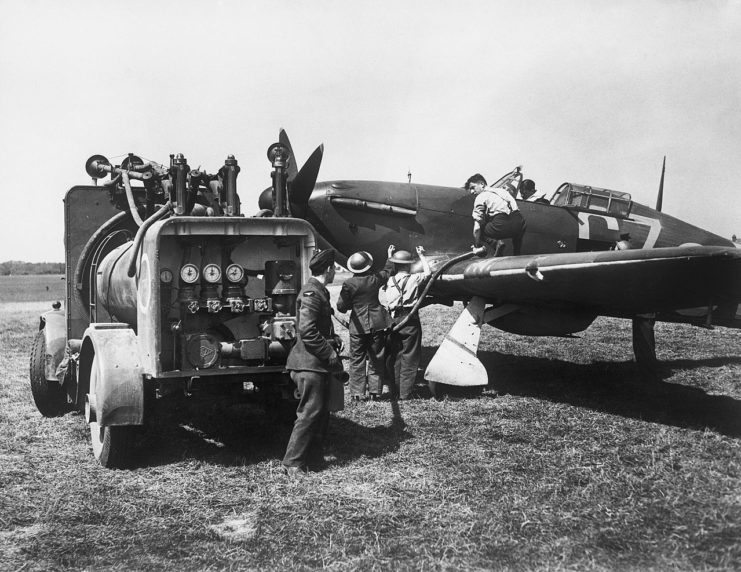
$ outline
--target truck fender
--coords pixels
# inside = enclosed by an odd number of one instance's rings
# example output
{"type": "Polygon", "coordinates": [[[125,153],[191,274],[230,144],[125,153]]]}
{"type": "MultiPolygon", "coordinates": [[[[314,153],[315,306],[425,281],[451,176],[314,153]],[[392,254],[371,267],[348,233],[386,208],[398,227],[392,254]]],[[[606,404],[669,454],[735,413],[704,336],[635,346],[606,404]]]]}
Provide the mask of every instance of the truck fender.
{"type": "Polygon", "coordinates": [[[45,343],[45,377],[47,381],[60,381],[57,376],[56,372],[59,365],[64,357],[67,338],[66,337],[67,332],[65,312],[60,309],[55,309],[42,314],[40,317],[39,329],[44,333],[45,343]]]}
{"type": "Polygon", "coordinates": [[[86,404],[86,416],[88,422],[95,421],[101,426],[142,425],[144,413],[143,367],[141,362],[136,334],[128,325],[120,323],[101,324],[92,324],[84,333],[79,360],[79,379],[82,392],[87,393],[86,404]]]}

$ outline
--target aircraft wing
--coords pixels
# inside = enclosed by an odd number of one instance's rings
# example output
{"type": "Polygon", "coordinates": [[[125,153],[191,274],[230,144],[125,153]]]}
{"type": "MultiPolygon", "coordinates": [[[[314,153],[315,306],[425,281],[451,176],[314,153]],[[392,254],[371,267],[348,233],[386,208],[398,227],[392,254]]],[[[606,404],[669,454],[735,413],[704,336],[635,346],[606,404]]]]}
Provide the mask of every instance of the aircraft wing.
{"type": "Polygon", "coordinates": [[[701,306],[731,304],[741,302],[741,250],[731,247],[683,246],[681,247],[549,254],[467,260],[452,266],[439,279],[432,290],[434,294],[456,298],[480,296],[493,304],[518,304],[532,306],[582,309],[600,315],[627,317],[637,314],[701,306]]]}

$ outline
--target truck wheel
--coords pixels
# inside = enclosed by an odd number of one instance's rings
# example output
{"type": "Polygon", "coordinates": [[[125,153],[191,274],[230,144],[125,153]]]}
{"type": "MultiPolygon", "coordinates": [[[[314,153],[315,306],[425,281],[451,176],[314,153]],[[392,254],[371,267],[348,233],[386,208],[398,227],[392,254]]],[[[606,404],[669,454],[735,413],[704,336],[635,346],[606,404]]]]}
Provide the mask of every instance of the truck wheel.
{"type": "MultiPolygon", "coordinates": [[[[89,422],[92,448],[95,459],[105,468],[128,468],[132,465],[134,449],[134,442],[136,426],[108,426],[102,427],[95,421],[89,422]]],[[[90,375],[90,385],[89,394],[94,396],[99,374],[98,358],[94,355],[90,375]]]]}
{"type": "Polygon", "coordinates": [[[62,415],[69,410],[65,391],[57,381],[46,381],[45,362],[46,348],[44,332],[39,330],[32,343],[29,367],[29,374],[32,394],[34,402],[39,412],[45,417],[54,417],[62,415]]]}

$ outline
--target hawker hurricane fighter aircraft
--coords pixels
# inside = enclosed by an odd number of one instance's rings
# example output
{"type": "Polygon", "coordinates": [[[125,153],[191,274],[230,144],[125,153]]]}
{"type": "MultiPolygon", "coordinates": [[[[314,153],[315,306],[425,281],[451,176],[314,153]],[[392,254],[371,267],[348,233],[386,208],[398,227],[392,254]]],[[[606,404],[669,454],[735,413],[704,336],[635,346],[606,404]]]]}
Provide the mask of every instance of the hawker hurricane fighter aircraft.
{"type": "MultiPolygon", "coordinates": [[[[426,303],[464,302],[466,307],[429,364],[425,377],[433,388],[437,384],[463,386],[488,384],[486,371],[476,356],[482,323],[515,334],[539,336],[565,336],[586,329],[599,315],[633,319],[634,347],[638,361],[654,360],[653,320],[688,322],[703,326],[741,327],[738,304],[741,300],[741,252],[733,242],[660,212],[663,189],[663,172],[656,209],[634,202],[628,193],[567,182],[559,186],[545,202],[517,201],[527,225],[520,256],[506,256],[513,251],[509,240],[503,257],[475,257],[471,255],[473,197],[466,189],[407,183],[343,180],[316,183],[324,147],[318,147],[300,171],[296,168],[287,135],[281,130],[280,143],[291,156],[287,170],[288,196],[281,214],[308,220],[326,242],[346,257],[358,250],[370,251],[377,262],[384,259],[389,243],[410,251],[422,244],[437,275],[429,290],[426,303]]],[[[492,185],[517,190],[524,177],[519,166],[492,185]]],[[[269,189],[259,199],[264,215],[276,208],[269,189]]]]}

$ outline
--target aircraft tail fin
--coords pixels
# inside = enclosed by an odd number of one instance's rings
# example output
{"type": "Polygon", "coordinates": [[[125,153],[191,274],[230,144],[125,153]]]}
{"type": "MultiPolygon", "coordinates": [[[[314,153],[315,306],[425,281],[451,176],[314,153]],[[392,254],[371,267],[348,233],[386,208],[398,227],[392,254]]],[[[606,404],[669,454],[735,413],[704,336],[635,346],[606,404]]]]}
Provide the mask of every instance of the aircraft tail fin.
{"type": "Polygon", "coordinates": [[[666,160],[666,156],[664,156],[661,175],[659,188],[656,205],[656,211],[661,212],[662,208],[663,198],[663,194],[664,180],[666,160]]]}

